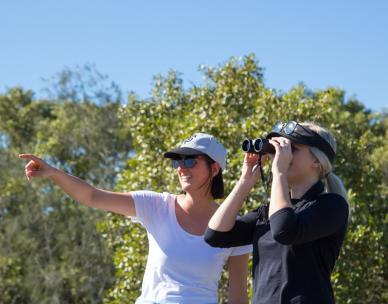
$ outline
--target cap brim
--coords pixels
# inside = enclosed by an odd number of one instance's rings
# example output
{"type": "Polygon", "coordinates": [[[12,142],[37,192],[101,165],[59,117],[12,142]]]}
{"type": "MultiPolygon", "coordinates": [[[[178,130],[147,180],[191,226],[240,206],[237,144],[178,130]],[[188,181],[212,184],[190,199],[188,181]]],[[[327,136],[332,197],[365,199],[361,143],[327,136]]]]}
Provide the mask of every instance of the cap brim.
{"type": "Polygon", "coordinates": [[[334,151],[328,142],[317,134],[316,136],[304,136],[302,135],[298,136],[294,136],[286,134],[275,132],[270,132],[266,137],[266,139],[270,139],[274,137],[284,137],[289,139],[292,143],[297,144],[301,144],[310,146],[314,146],[318,148],[323,151],[331,162],[333,161],[335,157],[335,153],[334,151]]]}
{"type": "Polygon", "coordinates": [[[184,156],[193,155],[204,155],[204,153],[195,149],[191,148],[184,147],[180,148],[177,148],[172,150],[165,153],[164,152],[164,157],[166,158],[170,158],[174,159],[175,158],[180,158],[183,154],[184,156]]]}

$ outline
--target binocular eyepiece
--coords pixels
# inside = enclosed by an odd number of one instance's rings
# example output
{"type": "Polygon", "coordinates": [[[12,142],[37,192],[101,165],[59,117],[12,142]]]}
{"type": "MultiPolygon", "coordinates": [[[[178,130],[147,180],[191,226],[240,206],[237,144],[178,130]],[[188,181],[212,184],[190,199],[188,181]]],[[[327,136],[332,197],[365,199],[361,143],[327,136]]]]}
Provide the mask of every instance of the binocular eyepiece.
{"type": "Polygon", "coordinates": [[[275,154],[275,149],[273,145],[269,143],[270,142],[266,139],[262,138],[258,138],[254,139],[245,139],[242,144],[242,150],[247,153],[254,153],[262,155],[267,154],[275,154]]]}

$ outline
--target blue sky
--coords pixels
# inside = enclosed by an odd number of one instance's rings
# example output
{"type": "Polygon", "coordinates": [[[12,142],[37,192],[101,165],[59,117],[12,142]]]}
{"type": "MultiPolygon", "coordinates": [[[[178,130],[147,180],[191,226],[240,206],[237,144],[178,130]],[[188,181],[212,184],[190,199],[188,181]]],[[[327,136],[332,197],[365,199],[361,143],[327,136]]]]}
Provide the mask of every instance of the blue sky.
{"type": "Polygon", "coordinates": [[[0,6],[1,15],[0,22],[0,92],[4,92],[8,87],[19,85],[32,90],[39,96],[46,84],[41,78],[49,78],[66,67],[72,68],[93,62],[99,71],[106,74],[126,92],[133,91],[142,97],[149,97],[154,75],[167,73],[170,68],[181,72],[186,85],[202,82],[198,69],[199,64],[214,66],[222,63],[232,56],[238,57],[254,53],[265,71],[265,82],[267,86],[284,91],[302,81],[312,90],[335,86],[346,90],[347,97],[354,96],[372,110],[377,111],[388,106],[388,1],[381,0],[371,1],[354,0],[334,1],[259,1],[196,0],[132,1],[115,0],[73,1],[23,0],[17,1],[1,1],[0,6]]]}

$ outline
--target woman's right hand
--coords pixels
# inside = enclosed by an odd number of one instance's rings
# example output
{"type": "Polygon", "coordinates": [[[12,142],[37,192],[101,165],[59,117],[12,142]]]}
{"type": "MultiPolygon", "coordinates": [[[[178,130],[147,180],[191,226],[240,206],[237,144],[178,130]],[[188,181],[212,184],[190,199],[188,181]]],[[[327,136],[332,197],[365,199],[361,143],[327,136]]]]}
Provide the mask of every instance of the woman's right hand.
{"type": "Polygon", "coordinates": [[[268,157],[266,156],[262,157],[256,153],[246,153],[244,159],[241,176],[238,182],[214,214],[209,222],[208,227],[213,230],[225,232],[231,230],[234,226],[236,222],[236,218],[246,198],[257,181],[260,177],[260,169],[258,168],[258,164],[261,157],[261,162],[268,157]]]}
{"type": "Polygon", "coordinates": [[[31,154],[20,154],[19,157],[29,161],[25,167],[25,172],[26,176],[29,181],[33,178],[38,177],[44,178],[50,177],[51,181],[61,188],[68,195],[75,200],[87,206],[128,216],[136,216],[134,201],[130,192],[124,193],[120,193],[108,191],[96,188],[79,178],[66,173],[49,165],[41,159],[31,154]]]}
{"type": "Polygon", "coordinates": [[[251,153],[246,153],[244,159],[242,170],[242,173],[239,181],[251,187],[255,185],[257,181],[260,177],[260,171],[258,166],[258,162],[259,162],[261,156],[259,154],[251,153]]]}
{"type": "Polygon", "coordinates": [[[266,155],[261,155],[254,153],[246,153],[244,159],[244,160],[241,177],[240,178],[240,182],[247,184],[251,187],[253,187],[261,176],[260,171],[259,164],[259,160],[263,166],[265,162],[273,158],[273,155],[265,154],[266,155]]]}
{"type": "Polygon", "coordinates": [[[29,160],[25,167],[25,174],[27,178],[29,181],[33,178],[38,177],[45,178],[50,177],[53,173],[55,169],[49,165],[41,159],[32,154],[19,154],[19,158],[29,160]]]}

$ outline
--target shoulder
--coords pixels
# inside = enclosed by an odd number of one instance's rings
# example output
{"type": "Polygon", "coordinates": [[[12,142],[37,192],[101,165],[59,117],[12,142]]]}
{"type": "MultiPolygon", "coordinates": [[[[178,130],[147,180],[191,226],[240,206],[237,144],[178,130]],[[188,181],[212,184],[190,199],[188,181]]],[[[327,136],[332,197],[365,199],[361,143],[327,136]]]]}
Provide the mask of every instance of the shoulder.
{"type": "Polygon", "coordinates": [[[173,194],[166,192],[160,192],[149,190],[137,190],[135,191],[130,191],[131,195],[140,196],[148,196],[153,197],[151,196],[158,197],[164,197],[169,195],[173,195],[173,194]]]}
{"type": "Polygon", "coordinates": [[[131,191],[130,193],[136,203],[137,202],[145,201],[152,202],[165,202],[174,201],[176,196],[173,194],[166,192],[158,192],[147,190],[140,190],[136,191],[131,191]]]}
{"type": "Polygon", "coordinates": [[[174,196],[172,194],[165,192],[161,193],[147,190],[136,191],[130,192],[133,198],[134,203],[136,212],[136,219],[141,223],[149,230],[154,229],[155,224],[160,217],[164,217],[168,216],[173,205],[174,200],[174,196]]]}
{"type": "Polygon", "coordinates": [[[345,198],[338,194],[334,193],[323,193],[317,197],[316,202],[317,203],[323,208],[328,208],[332,210],[341,211],[342,211],[347,214],[349,211],[349,207],[348,203],[345,198]]]}
{"type": "Polygon", "coordinates": [[[346,200],[344,197],[338,194],[334,193],[322,193],[324,194],[320,194],[317,198],[317,201],[322,202],[330,203],[335,204],[344,205],[348,205],[348,204],[346,200]]]}

